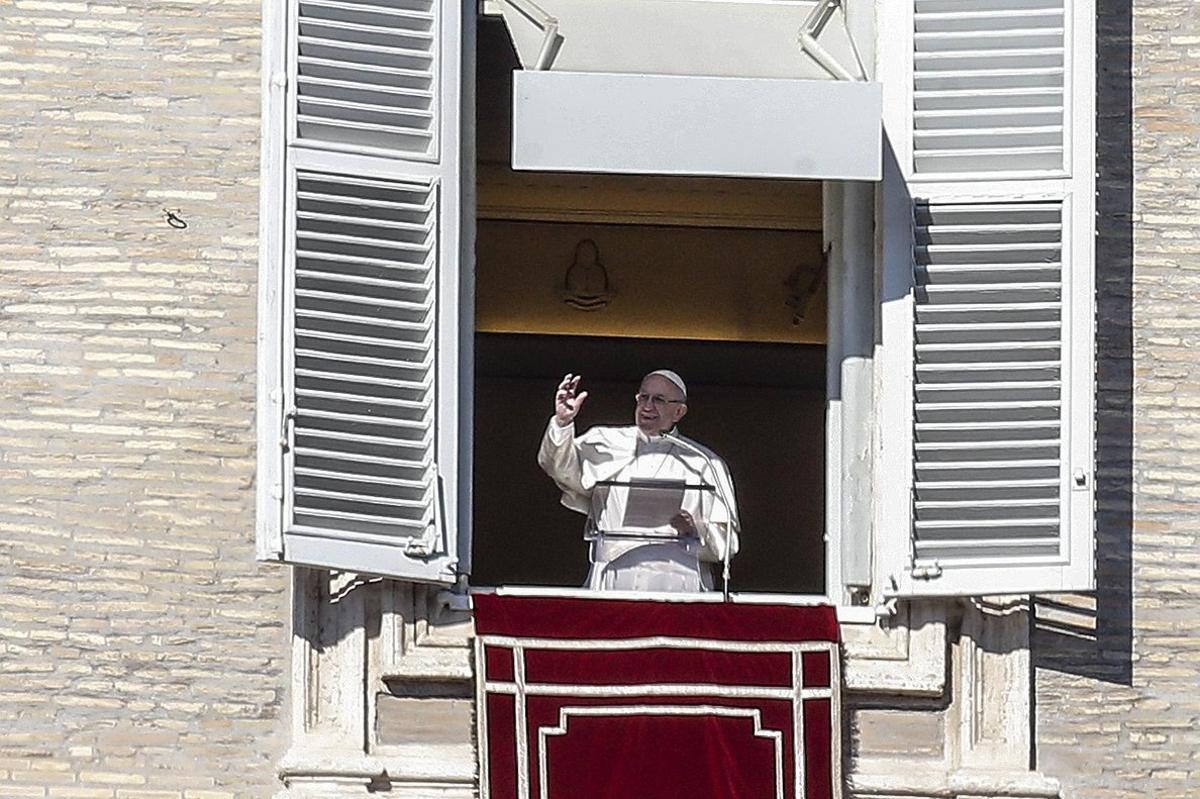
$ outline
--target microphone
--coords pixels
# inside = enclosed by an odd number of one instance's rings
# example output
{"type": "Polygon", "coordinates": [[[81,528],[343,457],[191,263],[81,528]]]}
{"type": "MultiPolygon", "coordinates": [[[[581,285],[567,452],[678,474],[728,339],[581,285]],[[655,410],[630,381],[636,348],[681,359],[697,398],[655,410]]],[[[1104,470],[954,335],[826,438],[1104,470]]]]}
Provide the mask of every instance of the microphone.
{"type": "Polygon", "coordinates": [[[724,481],[719,478],[719,473],[713,458],[704,450],[676,433],[672,430],[661,433],[662,437],[689,450],[698,455],[705,461],[707,468],[712,471],[716,495],[725,506],[730,519],[730,534],[724,542],[722,562],[723,596],[724,601],[729,601],[730,589],[730,573],[731,541],[733,537],[739,534],[741,529],[740,520],[735,502],[724,493],[724,481]]]}

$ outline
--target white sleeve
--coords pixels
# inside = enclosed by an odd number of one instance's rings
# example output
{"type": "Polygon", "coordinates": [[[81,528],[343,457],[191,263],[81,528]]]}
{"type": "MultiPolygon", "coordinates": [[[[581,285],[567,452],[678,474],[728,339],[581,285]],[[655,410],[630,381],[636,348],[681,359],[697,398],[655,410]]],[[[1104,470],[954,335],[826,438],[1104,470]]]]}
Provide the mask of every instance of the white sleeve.
{"type": "Polygon", "coordinates": [[[701,545],[700,559],[711,562],[723,562],[727,546],[730,559],[739,551],[739,536],[735,521],[738,517],[735,494],[731,477],[723,461],[714,458],[713,462],[714,472],[713,477],[717,490],[714,494],[710,511],[698,526],[701,545]]]}
{"type": "Polygon", "coordinates": [[[582,483],[582,464],[578,448],[575,442],[575,428],[573,422],[565,427],[559,425],[553,416],[551,417],[541,443],[538,454],[538,464],[564,493],[574,495],[586,495],[582,483]]]}

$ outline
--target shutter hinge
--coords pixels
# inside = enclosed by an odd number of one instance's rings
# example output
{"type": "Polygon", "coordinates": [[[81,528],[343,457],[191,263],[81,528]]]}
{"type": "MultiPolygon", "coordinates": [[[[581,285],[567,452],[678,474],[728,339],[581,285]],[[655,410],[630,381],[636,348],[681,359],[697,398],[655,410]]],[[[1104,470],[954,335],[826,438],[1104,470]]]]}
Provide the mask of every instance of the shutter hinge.
{"type": "Polygon", "coordinates": [[[1089,475],[1087,471],[1081,468],[1077,468],[1073,470],[1073,487],[1077,489],[1086,489],[1089,484],[1089,475]]]}
{"type": "Polygon", "coordinates": [[[294,432],[294,422],[296,415],[296,411],[293,409],[286,411],[283,417],[279,445],[282,451],[286,453],[292,449],[294,432]]]}
{"type": "Polygon", "coordinates": [[[288,81],[286,72],[275,72],[271,78],[271,85],[278,89],[282,89],[286,88],[288,81]]]}
{"type": "Polygon", "coordinates": [[[939,563],[935,562],[929,566],[915,566],[911,568],[910,575],[913,579],[922,580],[930,580],[940,578],[943,574],[943,570],[939,563]]]}

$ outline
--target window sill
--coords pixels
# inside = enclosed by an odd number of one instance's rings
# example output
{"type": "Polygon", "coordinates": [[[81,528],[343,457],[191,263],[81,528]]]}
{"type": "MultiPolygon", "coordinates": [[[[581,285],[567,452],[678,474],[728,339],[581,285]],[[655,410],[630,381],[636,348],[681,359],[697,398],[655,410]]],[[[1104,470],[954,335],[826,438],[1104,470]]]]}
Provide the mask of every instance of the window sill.
{"type": "MultiPolygon", "coordinates": [[[[946,602],[936,601],[899,603],[895,615],[880,618],[873,607],[837,606],[845,656],[844,680],[846,689],[851,692],[917,696],[941,696],[946,686],[946,602]]],[[[392,658],[382,669],[382,679],[470,680],[471,596],[443,591],[426,608],[425,625],[445,631],[437,636],[429,635],[401,657],[392,658]]],[[[597,592],[580,589],[549,587],[521,586],[473,589],[471,594],[494,593],[503,595],[601,599],[638,599],[721,603],[722,595],[716,592],[699,593],[597,592]]],[[[798,605],[830,604],[828,597],[816,595],[733,594],[730,600],[740,603],[778,603],[798,605]]]]}
{"type": "MultiPolygon", "coordinates": [[[[672,592],[608,591],[602,593],[586,589],[574,588],[527,586],[502,586],[494,588],[471,589],[471,594],[491,593],[509,596],[552,597],[609,600],[650,600],[664,602],[694,602],[719,603],[723,601],[721,592],[700,592],[696,593],[672,592]]],[[[740,594],[736,592],[730,595],[730,602],[747,604],[772,603],[790,605],[833,605],[832,599],[823,595],[770,594],[740,594]]],[[[839,624],[875,624],[878,619],[876,608],[867,606],[836,606],[839,624]]],[[[468,611],[472,610],[471,595],[444,592],[440,596],[451,610],[468,611]]]]}

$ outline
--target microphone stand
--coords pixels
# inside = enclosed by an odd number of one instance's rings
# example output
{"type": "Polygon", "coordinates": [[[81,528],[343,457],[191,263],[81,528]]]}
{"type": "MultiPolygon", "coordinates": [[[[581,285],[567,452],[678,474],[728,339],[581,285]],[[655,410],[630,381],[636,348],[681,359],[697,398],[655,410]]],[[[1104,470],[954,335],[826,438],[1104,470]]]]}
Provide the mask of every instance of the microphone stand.
{"type": "Polygon", "coordinates": [[[727,536],[724,542],[722,559],[723,601],[730,602],[730,573],[731,541],[732,535],[740,535],[740,520],[736,505],[729,497],[725,496],[723,485],[712,457],[702,449],[674,432],[670,431],[661,434],[664,438],[689,450],[703,458],[708,468],[712,470],[713,480],[717,495],[725,505],[730,517],[730,528],[731,536],[727,536]]]}

